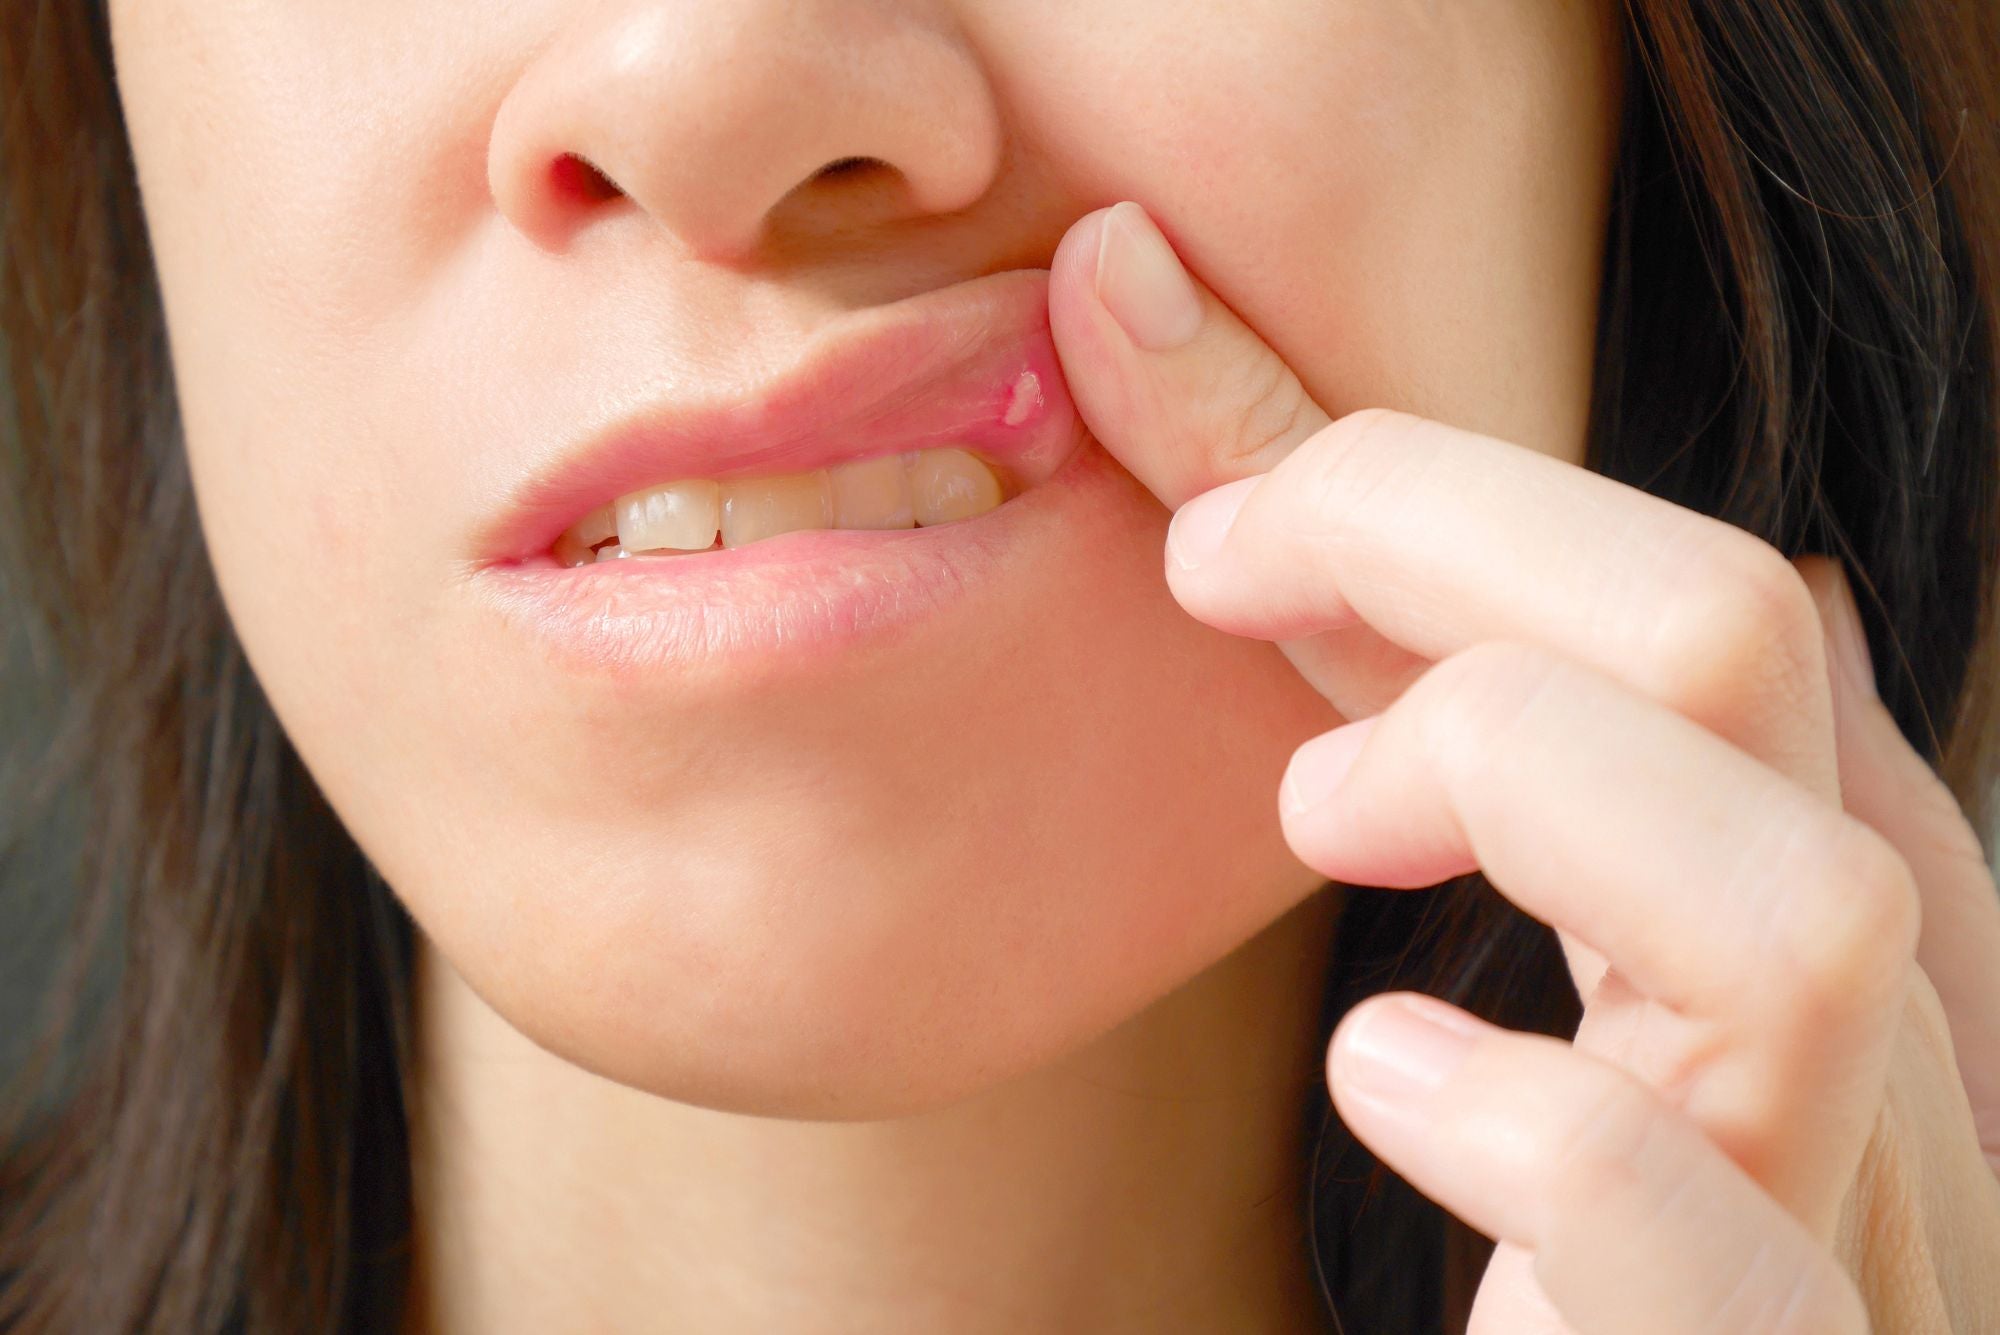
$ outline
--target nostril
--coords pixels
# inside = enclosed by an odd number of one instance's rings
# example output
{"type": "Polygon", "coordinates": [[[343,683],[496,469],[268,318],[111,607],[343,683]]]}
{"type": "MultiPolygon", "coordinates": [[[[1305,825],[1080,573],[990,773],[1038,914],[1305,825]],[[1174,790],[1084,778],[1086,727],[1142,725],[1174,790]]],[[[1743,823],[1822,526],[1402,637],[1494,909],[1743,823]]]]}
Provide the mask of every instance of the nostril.
{"type": "Polygon", "coordinates": [[[595,202],[615,197],[623,193],[614,182],[593,164],[579,155],[565,152],[551,164],[550,174],[553,185],[565,198],[579,198],[595,202]]]}
{"type": "Polygon", "coordinates": [[[828,178],[855,174],[869,169],[890,166],[880,159],[867,156],[847,156],[828,162],[815,175],[821,178],[828,178]]]}

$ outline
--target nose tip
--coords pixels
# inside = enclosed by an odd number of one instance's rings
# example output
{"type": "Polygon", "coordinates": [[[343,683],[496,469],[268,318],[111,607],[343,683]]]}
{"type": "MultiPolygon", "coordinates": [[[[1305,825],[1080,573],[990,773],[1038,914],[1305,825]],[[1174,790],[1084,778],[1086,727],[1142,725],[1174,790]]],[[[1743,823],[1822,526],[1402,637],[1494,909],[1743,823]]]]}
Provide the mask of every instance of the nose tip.
{"type": "Polygon", "coordinates": [[[979,62],[954,33],[897,4],[862,7],[840,0],[731,0],[716,5],[633,2],[580,18],[544,46],[511,87],[496,113],[488,147],[487,176],[496,208],[521,232],[545,250],[561,250],[582,228],[616,211],[634,210],[671,234],[690,255],[716,261],[742,260],[762,245],[771,228],[842,230],[967,208],[989,190],[1003,156],[998,111],[979,62]]]}

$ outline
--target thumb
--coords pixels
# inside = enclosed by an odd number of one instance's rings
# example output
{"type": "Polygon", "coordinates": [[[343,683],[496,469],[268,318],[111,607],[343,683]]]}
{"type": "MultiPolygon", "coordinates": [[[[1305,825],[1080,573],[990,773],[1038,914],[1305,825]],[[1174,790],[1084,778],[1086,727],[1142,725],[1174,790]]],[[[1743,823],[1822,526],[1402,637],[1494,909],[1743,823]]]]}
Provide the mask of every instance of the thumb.
{"type": "Polygon", "coordinates": [[[1092,434],[1122,465],[1171,509],[1211,487],[1265,472],[1330,420],[1279,356],[1183,267],[1171,246],[1141,206],[1129,200],[1088,214],[1069,229],[1050,264],[1049,323],[1070,393],[1092,434]]]}

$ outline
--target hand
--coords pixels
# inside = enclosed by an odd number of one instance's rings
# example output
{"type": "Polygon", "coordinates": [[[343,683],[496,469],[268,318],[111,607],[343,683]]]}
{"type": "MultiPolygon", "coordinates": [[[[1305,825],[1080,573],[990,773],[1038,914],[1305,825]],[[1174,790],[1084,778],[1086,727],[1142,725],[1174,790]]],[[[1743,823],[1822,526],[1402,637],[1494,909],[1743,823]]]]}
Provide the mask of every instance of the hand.
{"type": "Polygon", "coordinates": [[[1522,909],[1557,928],[1586,1007],[1574,1044],[1506,1031],[1432,998],[1392,993],[1358,1004],[1335,1029],[1327,1070],[1335,1105],[1354,1133],[1413,1184],[1499,1243],[1473,1309],[1473,1332],[1866,1332],[2000,1331],[2000,895],[1957,803],[1876,699],[1843,575],[1825,558],[1790,560],[1747,532],[1529,448],[1377,409],[1331,419],[1282,360],[1181,265],[1136,204],[1081,219],[1057,251],[1050,317],[1072,393],[1098,440],[1175,512],[1164,568],[1173,595],[1194,616],[1227,632],[1272,640],[1352,723],[1301,745],[1281,782],[1282,829],[1300,859],[1336,881],[1419,888],[1477,869],[1522,909]]]}

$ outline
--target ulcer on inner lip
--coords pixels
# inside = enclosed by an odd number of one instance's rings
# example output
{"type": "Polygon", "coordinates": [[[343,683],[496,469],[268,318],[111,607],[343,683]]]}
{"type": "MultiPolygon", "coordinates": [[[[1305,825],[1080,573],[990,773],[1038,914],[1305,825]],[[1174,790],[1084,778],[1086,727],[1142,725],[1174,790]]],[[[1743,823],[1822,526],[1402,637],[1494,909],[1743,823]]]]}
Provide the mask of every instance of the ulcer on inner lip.
{"type": "Polygon", "coordinates": [[[737,547],[788,531],[810,528],[889,529],[929,526],[976,516],[1001,504],[1003,490],[993,471],[976,456],[961,448],[945,447],[851,461],[804,473],[728,480],[687,479],[633,492],[589,514],[560,537],[553,552],[561,564],[577,565],[644,552],[709,550],[720,536],[723,547],[737,547]]]}

